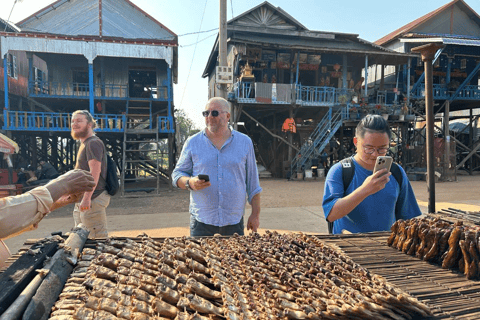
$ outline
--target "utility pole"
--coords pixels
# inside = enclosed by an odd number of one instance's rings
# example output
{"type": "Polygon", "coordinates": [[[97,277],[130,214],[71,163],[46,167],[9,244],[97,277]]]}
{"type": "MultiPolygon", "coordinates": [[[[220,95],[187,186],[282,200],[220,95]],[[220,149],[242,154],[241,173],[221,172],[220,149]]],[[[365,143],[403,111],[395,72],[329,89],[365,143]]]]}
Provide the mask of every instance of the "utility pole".
{"type": "MultiPolygon", "coordinates": [[[[220,8],[219,31],[219,67],[228,67],[227,60],[227,5],[226,0],[220,0],[220,8]]],[[[226,84],[219,84],[217,97],[227,98],[227,91],[226,84]]]]}

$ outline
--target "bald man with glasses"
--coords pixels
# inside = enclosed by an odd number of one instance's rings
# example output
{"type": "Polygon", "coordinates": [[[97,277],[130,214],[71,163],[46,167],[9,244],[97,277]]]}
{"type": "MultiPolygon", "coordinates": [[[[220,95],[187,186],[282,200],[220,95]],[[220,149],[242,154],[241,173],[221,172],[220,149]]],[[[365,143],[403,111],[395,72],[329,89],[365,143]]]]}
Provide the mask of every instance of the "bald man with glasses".
{"type": "Polygon", "coordinates": [[[328,222],[333,222],[333,233],[340,233],[344,230],[354,233],[380,231],[387,231],[397,219],[408,219],[422,215],[411,186],[403,168],[398,166],[403,181],[398,181],[385,169],[373,173],[374,168],[377,157],[386,155],[388,151],[391,131],[387,121],[379,115],[368,115],[357,124],[354,140],[357,152],[351,159],[354,167],[354,174],[350,185],[344,187],[342,162],[337,163],[330,169],[326,178],[323,205],[324,214],[328,222]]]}
{"type": "Polygon", "coordinates": [[[260,206],[260,194],[262,190],[260,186],[253,144],[249,137],[229,127],[230,109],[228,102],[222,98],[213,98],[208,101],[202,114],[205,118],[206,128],[188,139],[185,143],[180,157],[172,174],[172,180],[173,186],[190,191],[190,236],[203,236],[244,234],[244,221],[243,217],[247,199],[251,205],[252,210],[247,223],[247,229],[257,232],[259,226],[260,206]],[[208,181],[199,177],[199,175],[208,175],[208,181]]]}

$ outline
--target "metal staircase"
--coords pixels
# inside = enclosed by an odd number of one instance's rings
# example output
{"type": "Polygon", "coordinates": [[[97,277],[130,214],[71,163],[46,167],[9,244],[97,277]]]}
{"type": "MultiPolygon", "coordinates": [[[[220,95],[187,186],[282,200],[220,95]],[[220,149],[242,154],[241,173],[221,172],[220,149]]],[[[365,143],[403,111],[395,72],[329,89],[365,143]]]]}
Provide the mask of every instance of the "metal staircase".
{"type": "Polygon", "coordinates": [[[159,149],[159,134],[158,125],[152,117],[152,105],[150,101],[149,106],[139,105],[131,105],[127,101],[126,118],[123,143],[123,168],[121,178],[121,193],[123,197],[128,192],[136,192],[140,191],[149,192],[155,191],[155,195],[159,193],[160,178],[168,181],[168,174],[159,169],[159,160],[160,156],[159,149]],[[150,158],[153,152],[155,159],[150,158]]]}
{"type": "Polygon", "coordinates": [[[347,106],[337,109],[329,108],[329,112],[324,116],[315,129],[292,160],[291,167],[291,177],[294,177],[294,173],[301,171],[302,167],[307,168],[311,163],[312,159],[318,158],[323,150],[327,145],[336,132],[342,125],[347,113],[347,106]]]}

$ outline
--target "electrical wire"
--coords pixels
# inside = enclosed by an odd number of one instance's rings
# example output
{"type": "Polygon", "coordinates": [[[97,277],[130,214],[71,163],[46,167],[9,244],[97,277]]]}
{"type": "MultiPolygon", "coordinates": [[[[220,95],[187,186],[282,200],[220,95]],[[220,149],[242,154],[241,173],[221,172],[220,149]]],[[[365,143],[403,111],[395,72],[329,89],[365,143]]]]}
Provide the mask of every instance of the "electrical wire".
{"type": "MultiPolygon", "coordinates": [[[[195,43],[195,46],[193,54],[192,59],[187,77],[184,89],[182,95],[181,102],[180,100],[179,109],[182,105],[183,101],[187,87],[189,78],[194,60],[197,46],[198,42],[198,39],[200,34],[197,34],[197,43],[195,43]]],[[[204,9],[201,20],[199,29],[201,29],[201,28],[205,14],[208,1],[209,0],[206,0],[205,3],[204,9]]]]}
{"type": "Polygon", "coordinates": [[[184,36],[197,34],[206,33],[218,30],[220,28],[213,28],[215,29],[205,30],[207,31],[192,32],[180,35],[177,36],[179,37],[184,36]]]}
{"type": "Polygon", "coordinates": [[[215,34],[211,35],[200,40],[194,43],[186,45],[180,45],[178,46],[183,48],[198,44],[198,43],[203,42],[203,41],[208,39],[212,37],[217,35],[218,34],[215,34]]]}
{"type": "Polygon", "coordinates": [[[15,6],[17,2],[17,0],[14,0],[14,2],[11,10],[5,25],[5,27],[3,32],[5,32],[9,23],[11,15],[15,6]]]}

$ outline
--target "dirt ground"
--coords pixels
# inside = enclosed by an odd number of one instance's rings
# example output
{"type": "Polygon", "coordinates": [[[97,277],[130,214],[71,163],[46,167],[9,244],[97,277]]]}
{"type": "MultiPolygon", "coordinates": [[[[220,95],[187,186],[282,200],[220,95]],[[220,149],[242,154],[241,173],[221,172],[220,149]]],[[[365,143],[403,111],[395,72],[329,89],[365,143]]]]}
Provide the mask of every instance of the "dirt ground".
{"type": "MultiPolygon", "coordinates": [[[[134,237],[144,232],[153,237],[168,237],[185,236],[189,234],[189,192],[166,187],[157,195],[140,193],[136,194],[130,194],[126,197],[117,196],[113,197],[107,211],[108,227],[110,236],[117,236],[134,237]]],[[[261,209],[262,207],[260,234],[266,230],[276,230],[280,232],[298,231],[312,233],[327,233],[327,227],[321,207],[324,185],[324,179],[301,181],[288,181],[284,179],[261,179],[260,183],[263,189],[261,196],[261,209]]],[[[453,208],[468,211],[480,211],[480,175],[469,176],[461,174],[456,182],[443,182],[435,184],[435,210],[453,208]]],[[[39,239],[50,235],[54,231],[61,231],[66,232],[74,226],[72,216],[73,204],[50,213],[44,218],[37,229],[6,240],[6,244],[11,248],[12,252],[17,252],[27,239],[39,239]]],[[[428,196],[427,185],[425,181],[413,181],[411,183],[422,212],[427,214],[428,196]]],[[[246,211],[248,216],[251,209],[247,206],[246,211]]]]}
{"type": "MultiPolygon", "coordinates": [[[[285,179],[261,179],[260,183],[263,189],[261,196],[261,208],[268,208],[321,206],[324,186],[324,179],[297,181],[289,181],[285,179]]],[[[189,194],[186,190],[170,189],[166,185],[158,195],[139,193],[133,193],[124,198],[118,195],[112,198],[107,213],[116,215],[131,214],[154,213],[188,212],[189,200],[189,194]]],[[[440,182],[435,185],[436,193],[436,210],[443,208],[453,207],[461,210],[480,211],[480,175],[459,175],[457,182],[440,182]]],[[[428,202],[428,193],[426,181],[412,181],[411,183],[420,206],[426,206],[428,202]]],[[[71,216],[72,206],[68,206],[49,214],[50,218],[71,216]]]]}

